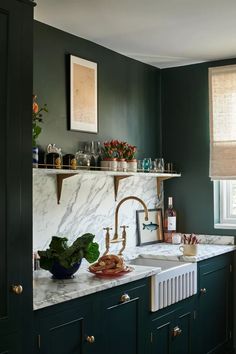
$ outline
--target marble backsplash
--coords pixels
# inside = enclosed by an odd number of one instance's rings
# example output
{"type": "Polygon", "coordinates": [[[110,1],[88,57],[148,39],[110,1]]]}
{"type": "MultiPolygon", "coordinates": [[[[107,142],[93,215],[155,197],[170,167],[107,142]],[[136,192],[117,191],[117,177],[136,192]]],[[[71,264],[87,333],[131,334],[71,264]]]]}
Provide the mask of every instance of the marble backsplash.
{"type": "MultiPolygon", "coordinates": [[[[114,214],[117,203],[126,196],[134,195],[142,199],[146,204],[149,209],[163,207],[163,192],[159,200],[157,196],[156,185],[156,178],[145,177],[141,176],[134,176],[121,180],[118,195],[117,202],[114,199],[114,181],[113,176],[92,174],[76,175],[64,180],[60,205],[57,204],[56,183],[56,175],[52,174],[47,174],[45,170],[35,169],[33,172],[33,250],[35,251],[47,248],[52,235],[65,236],[72,242],[80,235],[87,232],[94,233],[102,251],[105,246],[104,238],[105,234],[104,228],[109,226],[113,228],[110,235],[113,235],[114,229],[114,214]]],[[[127,248],[136,246],[137,240],[136,210],[142,210],[142,205],[136,201],[131,200],[126,202],[120,207],[119,218],[119,225],[128,225],[127,234],[127,248]]],[[[112,251],[116,251],[121,247],[120,243],[112,246],[112,251]]]]}

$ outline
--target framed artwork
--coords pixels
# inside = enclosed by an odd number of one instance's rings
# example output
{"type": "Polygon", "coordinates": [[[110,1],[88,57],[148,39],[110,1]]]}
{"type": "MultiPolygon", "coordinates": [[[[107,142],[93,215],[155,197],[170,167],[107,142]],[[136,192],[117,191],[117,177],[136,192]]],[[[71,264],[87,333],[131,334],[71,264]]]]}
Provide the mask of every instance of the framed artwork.
{"type": "Polygon", "coordinates": [[[137,222],[138,238],[138,245],[144,245],[151,244],[159,242],[163,242],[163,226],[162,213],[162,209],[158,208],[159,209],[152,209],[148,210],[148,213],[149,217],[147,222],[145,219],[145,214],[143,210],[140,210],[136,211],[137,222]]]}
{"type": "Polygon", "coordinates": [[[98,133],[98,129],[97,88],[97,63],[90,61],[71,55],[70,56],[70,130],[74,130],[84,132],[94,133],[98,133]]]}

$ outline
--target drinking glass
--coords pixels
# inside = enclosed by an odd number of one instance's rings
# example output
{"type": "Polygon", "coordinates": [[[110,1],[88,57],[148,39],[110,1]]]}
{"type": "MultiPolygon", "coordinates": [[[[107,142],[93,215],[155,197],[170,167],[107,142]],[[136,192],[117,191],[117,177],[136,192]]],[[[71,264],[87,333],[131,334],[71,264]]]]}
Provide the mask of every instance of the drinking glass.
{"type": "Polygon", "coordinates": [[[142,172],[143,172],[144,168],[143,167],[143,160],[138,160],[137,163],[137,171],[142,172]]]}
{"type": "Polygon", "coordinates": [[[157,172],[164,172],[164,159],[162,158],[156,158],[154,161],[154,171],[157,172]]]}
{"type": "Polygon", "coordinates": [[[90,149],[91,157],[94,161],[94,166],[97,167],[98,167],[98,159],[101,153],[101,143],[98,141],[91,141],[90,149]]]}
{"type": "Polygon", "coordinates": [[[151,168],[152,164],[151,158],[144,158],[143,161],[143,166],[144,172],[149,172],[151,168]]]}

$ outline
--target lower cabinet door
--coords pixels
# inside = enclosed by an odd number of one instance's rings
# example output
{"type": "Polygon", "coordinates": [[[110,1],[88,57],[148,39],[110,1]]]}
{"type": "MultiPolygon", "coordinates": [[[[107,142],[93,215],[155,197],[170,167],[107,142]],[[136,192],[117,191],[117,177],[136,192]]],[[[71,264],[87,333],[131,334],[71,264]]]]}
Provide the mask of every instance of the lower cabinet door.
{"type": "Polygon", "coordinates": [[[231,274],[230,257],[226,255],[227,256],[222,256],[216,257],[210,261],[206,261],[199,264],[199,288],[198,303],[199,307],[198,312],[198,327],[199,339],[198,341],[199,347],[196,354],[219,353],[223,353],[225,345],[230,341],[231,334],[232,293],[231,280],[231,274]]]}
{"type": "Polygon", "coordinates": [[[191,332],[192,327],[193,313],[187,310],[183,312],[182,312],[174,322],[174,326],[172,326],[171,331],[171,353],[174,354],[181,354],[185,353],[188,354],[192,353],[191,346],[191,339],[192,331],[191,332]]]}
{"type": "Polygon", "coordinates": [[[35,353],[46,354],[84,354],[96,352],[94,333],[90,332],[92,329],[92,306],[84,304],[78,307],[73,305],[67,304],[66,310],[60,309],[60,305],[53,306],[47,309],[40,310],[35,312],[36,318],[35,343],[35,353]]]}
{"type": "Polygon", "coordinates": [[[152,319],[151,330],[150,351],[149,349],[150,354],[188,354],[192,353],[192,344],[191,340],[192,332],[192,326],[194,318],[194,307],[190,300],[190,303],[188,303],[179,307],[179,306],[174,305],[169,308],[164,309],[157,312],[157,317],[152,319]]]}
{"type": "Polygon", "coordinates": [[[101,330],[103,339],[101,345],[101,353],[124,354],[142,354],[147,353],[146,347],[148,336],[148,327],[147,323],[148,307],[148,300],[149,296],[147,282],[142,285],[137,286],[129,284],[129,288],[125,289],[114,290],[109,294],[103,296],[102,300],[101,319],[102,317],[101,330]]]}

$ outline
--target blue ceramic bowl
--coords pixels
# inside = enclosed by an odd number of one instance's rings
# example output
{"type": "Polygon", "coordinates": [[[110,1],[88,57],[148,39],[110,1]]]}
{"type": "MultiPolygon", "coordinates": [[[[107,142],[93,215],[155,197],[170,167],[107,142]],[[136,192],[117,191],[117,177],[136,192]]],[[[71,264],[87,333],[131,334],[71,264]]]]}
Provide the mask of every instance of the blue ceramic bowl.
{"type": "Polygon", "coordinates": [[[54,279],[70,279],[74,277],[73,275],[79,268],[81,264],[81,260],[75,264],[70,268],[67,269],[60,265],[61,264],[55,261],[50,272],[51,272],[53,276],[51,277],[54,279]]]}

